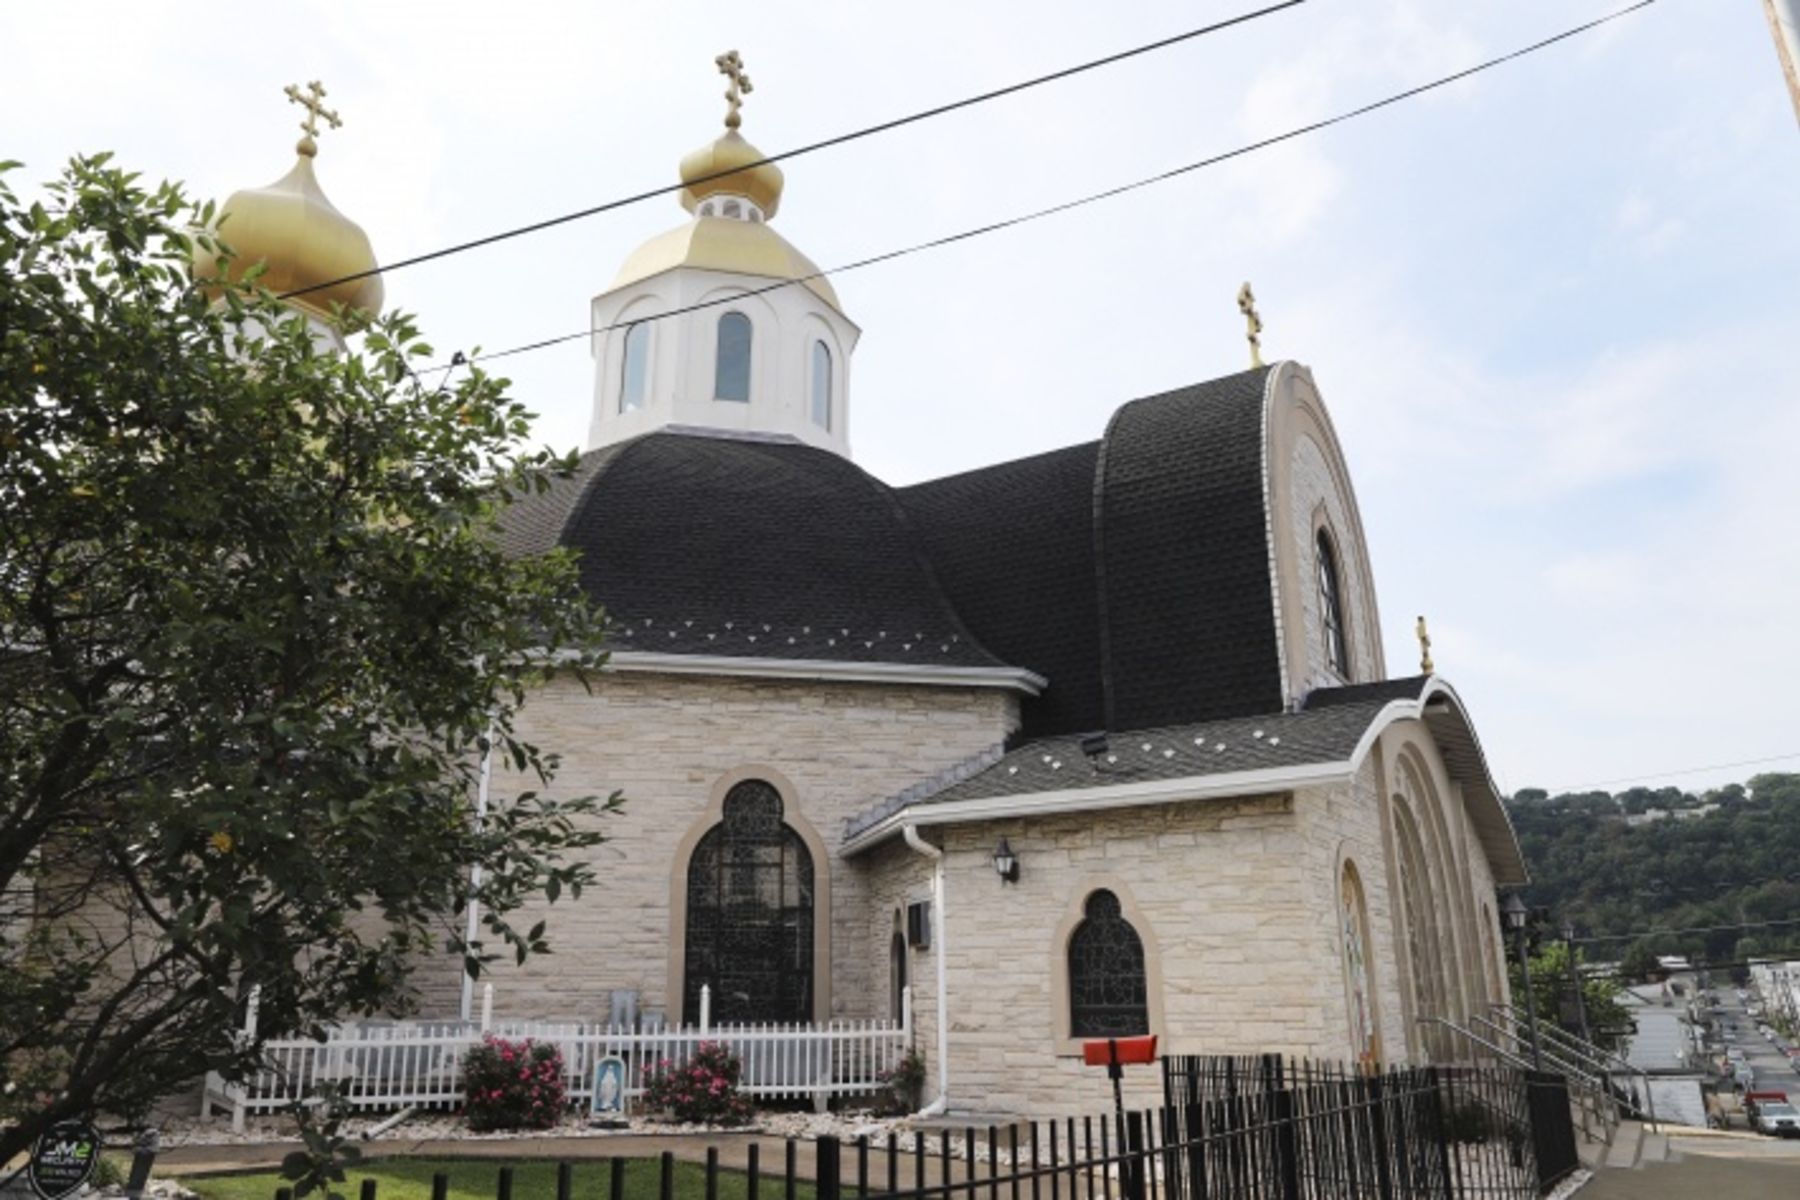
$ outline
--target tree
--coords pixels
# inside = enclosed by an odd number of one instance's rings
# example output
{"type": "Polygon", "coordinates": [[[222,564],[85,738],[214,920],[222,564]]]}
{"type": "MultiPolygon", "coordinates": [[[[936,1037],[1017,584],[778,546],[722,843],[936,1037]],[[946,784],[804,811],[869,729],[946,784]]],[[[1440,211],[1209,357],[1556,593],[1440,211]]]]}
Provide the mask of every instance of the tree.
{"type": "MultiPolygon", "coordinates": [[[[1581,1032],[1579,1019],[1573,1010],[1574,996],[1567,943],[1549,940],[1531,958],[1531,1003],[1538,1023],[1558,1026],[1578,1036],[1581,1032]]],[[[1628,1032],[1631,1022],[1629,1011],[1619,998],[1623,990],[1615,975],[1588,973],[1581,969],[1586,953],[1575,951],[1589,1033],[1594,1043],[1615,1050],[1623,1033],[1628,1032]]],[[[1522,1003],[1526,994],[1516,961],[1508,962],[1515,1005],[1522,1003]]]]}
{"type": "Polygon", "coordinates": [[[344,316],[362,349],[326,354],[301,319],[254,285],[189,279],[190,252],[215,214],[168,183],[151,189],[100,156],[75,160],[37,204],[17,200],[0,165],[0,1162],[56,1120],[97,1110],[130,1114],[210,1068],[233,1078],[251,1065],[257,1048],[233,1042],[250,989],[259,989],[262,1037],[312,1033],[343,1017],[405,1008],[412,965],[426,954],[456,953],[472,973],[507,948],[518,958],[547,949],[545,926],[510,922],[528,898],[580,894],[601,821],[619,797],[551,799],[536,791],[496,796],[479,825],[469,807],[485,751],[509,769],[492,777],[541,787],[556,761],[515,732],[515,713],[550,669],[585,673],[601,664],[600,615],[583,600],[568,556],[505,560],[492,533],[505,503],[568,472],[569,458],[521,450],[530,416],[497,379],[468,369],[453,386],[423,387],[409,364],[431,354],[407,316],[344,316]],[[484,916],[483,935],[465,943],[460,924],[472,898],[484,916]]]}

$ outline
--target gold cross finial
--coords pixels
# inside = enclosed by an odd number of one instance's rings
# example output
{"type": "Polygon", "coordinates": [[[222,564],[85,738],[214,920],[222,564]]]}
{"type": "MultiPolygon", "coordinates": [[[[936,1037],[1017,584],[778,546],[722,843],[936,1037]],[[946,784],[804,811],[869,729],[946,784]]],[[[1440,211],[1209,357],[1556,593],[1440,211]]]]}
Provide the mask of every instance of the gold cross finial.
{"type": "Polygon", "coordinates": [[[1420,668],[1422,673],[1429,674],[1433,673],[1435,669],[1430,653],[1431,641],[1428,631],[1425,617],[1421,614],[1417,619],[1415,632],[1420,646],[1420,668]]]}
{"type": "Polygon", "coordinates": [[[1255,306],[1255,298],[1250,284],[1247,280],[1241,287],[1237,296],[1238,307],[1247,320],[1247,339],[1250,345],[1252,368],[1264,366],[1260,351],[1260,334],[1263,328],[1263,322],[1255,306]]]}
{"type": "Polygon", "coordinates": [[[723,124],[729,129],[736,130],[741,124],[740,110],[743,96],[754,92],[752,81],[744,70],[744,64],[737,50],[732,50],[716,57],[715,62],[720,72],[728,78],[729,85],[725,95],[728,105],[728,111],[723,124]]]}
{"type": "Polygon", "coordinates": [[[318,80],[308,81],[307,90],[304,94],[297,85],[290,84],[285,89],[285,94],[291,102],[301,105],[308,113],[300,125],[303,131],[303,137],[296,146],[297,153],[309,157],[316,155],[317,149],[315,138],[318,132],[318,120],[322,117],[333,129],[341,127],[342,121],[335,112],[324,107],[322,102],[327,92],[318,80]]]}

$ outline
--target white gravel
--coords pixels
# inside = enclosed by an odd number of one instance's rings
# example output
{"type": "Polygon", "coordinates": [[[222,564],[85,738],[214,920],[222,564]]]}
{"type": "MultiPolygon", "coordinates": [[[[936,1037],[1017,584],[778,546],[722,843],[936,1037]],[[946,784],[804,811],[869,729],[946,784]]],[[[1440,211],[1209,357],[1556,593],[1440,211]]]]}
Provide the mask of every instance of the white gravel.
{"type": "MultiPolygon", "coordinates": [[[[636,1135],[691,1135],[752,1134],[808,1139],[832,1134],[849,1141],[866,1134],[873,1140],[910,1127],[906,1118],[882,1118],[866,1112],[820,1114],[772,1111],[758,1112],[748,1124],[733,1126],[670,1123],[643,1116],[630,1117],[623,1129],[604,1129],[589,1124],[585,1114],[566,1116],[558,1125],[546,1130],[516,1130],[479,1133],[470,1131],[458,1115],[440,1112],[422,1112],[373,1138],[371,1143],[407,1143],[428,1140],[511,1140],[557,1138],[600,1138],[636,1135]]],[[[300,1141],[297,1125],[287,1116],[251,1117],[240,1134],[232,1131],[228,1114],[202,1120],[196,1117],[174,1117],[161,1127],[161,1145],[165,1148],[185,1146],[292,1143],[300,1141]]],[[[345,1122],[346,1135],[361,1142],[363,1132],[388,1119],[389,1114],[353,1117],[345,1122]]]]}

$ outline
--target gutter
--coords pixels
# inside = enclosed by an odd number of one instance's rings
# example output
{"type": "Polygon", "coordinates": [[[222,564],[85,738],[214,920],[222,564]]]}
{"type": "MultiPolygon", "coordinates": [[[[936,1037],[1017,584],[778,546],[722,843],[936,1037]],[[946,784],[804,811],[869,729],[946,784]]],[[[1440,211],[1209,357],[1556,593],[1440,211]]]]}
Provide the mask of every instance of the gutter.
{"type": "Polygon", "coordinates": [[[923,1117],[934,1117],[942,1114],[948,1109],[948,1028],[946,950],[944,942],[944,894],[943,851],[920,837],[914,824],[906,824],[900,832],[911,849],[933,860],[933,931],[936,974],[938,1097],[916,1114],[923,1117]]]}
{"type": "Polygon", "coordinates": [[[612,649],[602,670],[779,679],[812,682],[848,682],[986,688],[1014,691],[1035,697],[1048,685],[1045,677],[1027,669],[1014,667],[964,667],[742,656],[689,654],[622,649],[612,649]]]}

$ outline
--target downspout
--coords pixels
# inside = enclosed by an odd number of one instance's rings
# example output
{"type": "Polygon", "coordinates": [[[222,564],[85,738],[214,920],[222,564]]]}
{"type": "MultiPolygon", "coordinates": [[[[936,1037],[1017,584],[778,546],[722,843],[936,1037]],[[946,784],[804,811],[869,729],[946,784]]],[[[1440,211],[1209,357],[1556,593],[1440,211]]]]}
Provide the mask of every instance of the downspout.
{"type": "Polygon", "coordinates": [[[946,955],[944,936],[945,925],[943,851],[922,838],[913,823],[902,827],[903,838],[911,848],[933,861],[933,937],[935,944],[936,990],[937,1058],[939,1090],[937,1098],[920,1111],[919,1116],[934,1117],[945,1112],[948,1106],[948,1029],[946,955]]]}
{"type": "MultiPolygon", "coordinates": [[[[488,748],[483,755],[478,786],[475,822],[477,830],[483,826],[488,808],[493,754],[492,742],[493,735],[490,729],[488,748]]],[[[480,904],[475,894],[483,879],[482,866],[477,862],[470,867],[470,896],[468,904],[465,932],[465,947],[473,943],[478,933],[480,904]]],[[[460,1008],[460,1021],[466,1025],[472,1018],[474,979],[465,968],[462,973],[460,1008]]]]}

